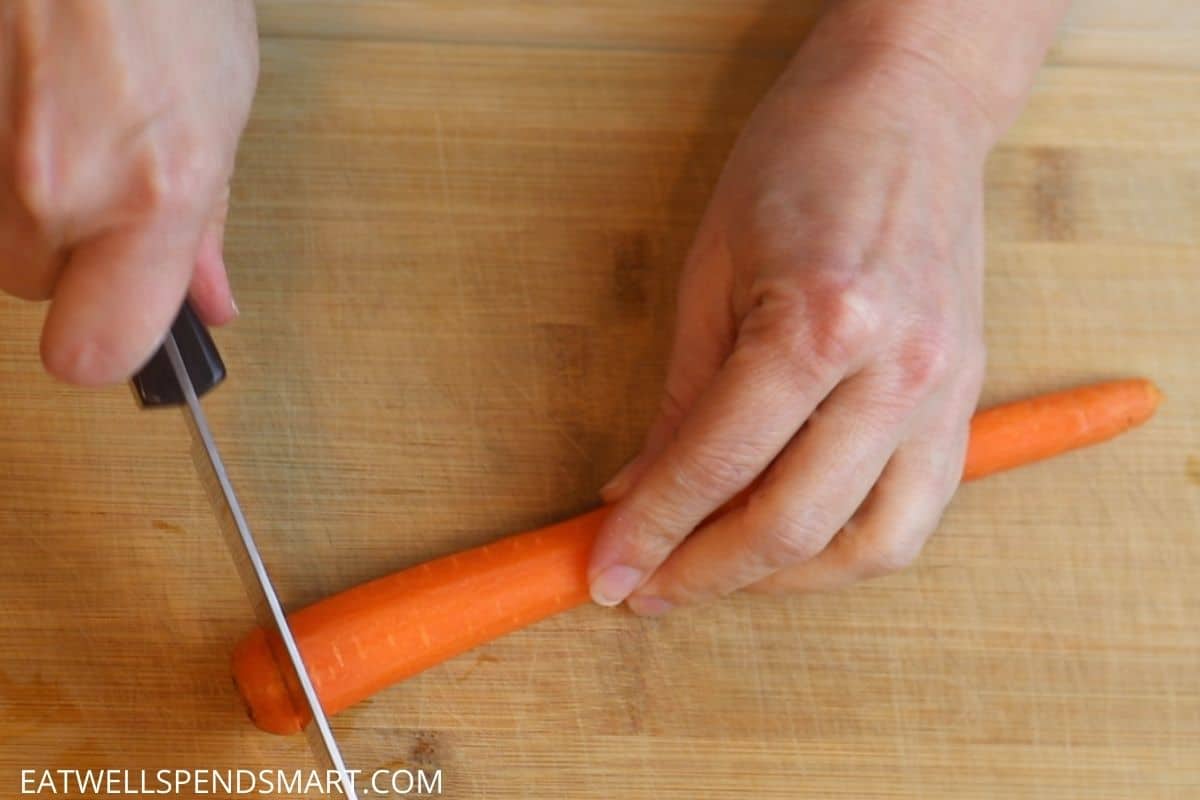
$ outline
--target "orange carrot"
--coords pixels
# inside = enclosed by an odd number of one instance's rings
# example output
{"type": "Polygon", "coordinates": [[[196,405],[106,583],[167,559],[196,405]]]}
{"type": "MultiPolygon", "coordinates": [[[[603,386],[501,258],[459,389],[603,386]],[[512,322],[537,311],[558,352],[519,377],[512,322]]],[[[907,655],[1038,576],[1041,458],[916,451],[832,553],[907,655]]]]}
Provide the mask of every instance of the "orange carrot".
{"type": "MultiPolygon", "coordinates": [[[[355,587],[289,615],[289,622],[325,711],[331,715],[382,689],[474,647],[588,600],[587,564],[593,540],[608,510],[603,508],[543,529],[511,536],[477,548],[440,558],[355,587]]],[[[233,678],[255,724],[268,732],[285,734],[299,731],[308,719],[299,685],[286,657],[279,648],[277,632],[270,637],[259,627],[239,643],[233,655],[233,678]]]]}
{"type": "Polygon", "coordinates": [[[1144,422],[1152,416],[1162,400],[1162,394],[1151,381],[1144,379],[1127,379],[1079,387],[994,407],[977,413],[971,423],[970,436],[963,480],[968,481],[1058,455],[1067,451],[1102,442],[1144,422]]]}
{"type": "MultiPolygon", "coordinates": [[[[592,544],[610,509],[602,508],[558,524],[514,536],[389,575],[328,598],[288,616],[324,711],[333,715],[384,688],[497,637],[588,601],[587,567],[592,544]]],[[[1093,385],[1000,406],[979,413],[973,421],[963,480],[970,480],[1108,439],[1150,418],[1162,397],[1150,381],[1129,380],[1093,385]]],[[[239,643],[233,655],[234,680],[255,724],[265,731],[282,734],[298,732],[309,721],[298,685],[277,640],[259,627],[239,643]]]]}

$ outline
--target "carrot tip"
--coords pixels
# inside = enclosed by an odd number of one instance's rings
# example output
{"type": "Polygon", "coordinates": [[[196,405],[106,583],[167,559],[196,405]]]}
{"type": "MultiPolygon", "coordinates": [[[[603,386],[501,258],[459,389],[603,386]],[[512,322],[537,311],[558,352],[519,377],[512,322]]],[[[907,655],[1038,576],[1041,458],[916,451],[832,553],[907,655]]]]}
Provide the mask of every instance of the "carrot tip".
{"type": "Polygon", "coordinates": [[[1151,400],[1150,412],[1152,415],[1162,403],[1166,400],[1166,396],[1154,382],[1146,379],[1145,382],[1147,393],[1151,400]]]}

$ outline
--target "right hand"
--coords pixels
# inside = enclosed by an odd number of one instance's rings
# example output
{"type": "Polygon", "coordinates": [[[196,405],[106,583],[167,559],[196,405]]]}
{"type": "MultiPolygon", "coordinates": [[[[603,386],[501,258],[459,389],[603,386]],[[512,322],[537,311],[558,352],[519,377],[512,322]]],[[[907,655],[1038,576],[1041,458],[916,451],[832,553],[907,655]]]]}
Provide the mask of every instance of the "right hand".
{"type": "Polygon", "coordinates": [[[125,380],[154,353],[187,293],[205,323],[218,325],[236,316],[222,255],[224,222],[237,144],[249,114],[258,72],[257,35],[252,0],[5,0],[0,8],[0,281],[0,290],[29,300],[52,300],[42,330],[41,356],[49,373],[81,385],[100,385],[125,380]]]}

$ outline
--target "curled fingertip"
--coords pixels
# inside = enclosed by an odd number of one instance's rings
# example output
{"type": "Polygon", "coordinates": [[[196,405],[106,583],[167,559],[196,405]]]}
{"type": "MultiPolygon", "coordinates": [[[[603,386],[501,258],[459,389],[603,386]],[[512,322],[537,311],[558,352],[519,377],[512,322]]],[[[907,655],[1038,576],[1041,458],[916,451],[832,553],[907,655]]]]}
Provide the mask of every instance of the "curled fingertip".
{"type": "Polygon", "coordinates": [[[614,565],[603,569],[591,581],[590,590],[593,601],[599,605],[609,607],[618,605],[622,602],[640,585],[644,576],[642,572],[635,568],[623,565],[614,565]]]}
{"type": "Polygon", "coordinates": [[[239,311],[233,297],[223,252],[223,237],[219,228],[210,228],[203,236],[198,248],[188,294],[197,313],[207,325],[220,326],[237,318],[239,311]]]}
{"type": "Polygon", "coordinates": [[[191,299],[196,311],[206,325],[217,327],[227,324],[238,318],[240,312],[236,304],[231,297],[220,299],[210,296],[198,296],[192,293],[191,299]]]}
{"type": "Polygon", "coordinates": [[[43,334],[40,346],[40,355],[42,363],[47,373],[58,380],[70,384],[87,386],[96,385],[93,349],[86,341],[70,345],[59,344],[53,337],[43,334]]]}
{"type": "Polygon", "coordinates": [[[628,462],[604,485],[600,491],[601,496],[604,501],[610,503],[615,503],[627,495],[641,472],[645,456],[639,454],[628,462]]]}
{"type": "Polygon", "coordinates": [[[645,617],[658,617],[666,614],[674,608],[673,604],[661,597],[653,595],[635,595],[628,598],[627,605],[634,614],[645,617]]]}
{"type": "Polygon", "coordinates": [[[149,358],[149,352],[144,355],[136,351],[107,347],[94,336],[73,336],[66,338],[57,335],[53,329],[48,328],[43,333],[40,345],[40,355],[45,370],[53,377],[66,383],[89,388],[108,386],[124,381],[149,358]]]}

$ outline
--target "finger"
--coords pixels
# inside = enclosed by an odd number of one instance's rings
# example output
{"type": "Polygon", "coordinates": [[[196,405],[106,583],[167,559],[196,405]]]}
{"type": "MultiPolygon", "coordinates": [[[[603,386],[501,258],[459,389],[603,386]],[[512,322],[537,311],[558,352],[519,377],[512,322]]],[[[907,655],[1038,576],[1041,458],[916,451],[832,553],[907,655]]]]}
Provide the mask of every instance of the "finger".
{"type": "Polygon", "coordinates": [[[34,226],[25,223],[0,209],[0,291],[22,299],[34,301],[47,299],[51,296],[59,273],[64,263],[63,255],[41,236],[37,232],[34,226]]]}
{"type": "Polygon", "coordinates": [[[968,435],[969,421],[944,414],[929,422],[896,452],[863,507],[820,555],[810,561],[785,568],[748,587],[755,592],[777,594],[836,590],[859,581],[895,573],[911,565],[940,521],[944,511],[960,482],[968,435]]]}
{"type": "Polygon", "coordinates": [[[83,385],[103,385],[124,380],[151,356],[180,307],[191,275],[200,236],[199,226],[190,226],[164,214],[136,227],[114,231],[76,247],[59,277],[43,329],[41,348],[43,361],[49,373],[63,380],[83,385]]]}
{"type": "Polygon", "coordinates": [[[28,300],[45,300],[52,294],[55,282],[64,260],[58,248],[44,235],[14,191],[11,180],[4,176],[0,180],[0,291],[28,300]]]}
{"type": "Polygon", "coordinates": [[[636,611],[642,598],[656,598],[674,606],[698,603],[735,591],[789,566],[807,561],[821,552],[864,501],[900,442],[916,410],[876,375],[861,372],[839,386],[810,418],[791,444],[784,451],[744,506],[732,509],[698,531],[673,552],[656,575],[629,602],[636,611]]]}
{"type": "MultiPolygon", "coordinates": [[[[15,21],[27,68],[16,72],[17,82],[9,89],[15,101],[12,130],[12,173],[10,177],[27,209],[42,227],[51,229],[53,239],[75,243],[125,223],[130,215],[129,204],[141,201],[145,187],[128,174],[144,132],[128,120],[132,87],[137,83],[136,64],[125,58],[111,58],[103,46],[104,37],[95,31],[98,16],[73,10],[62,14],[58,4],[25,3],[15,21]],[[62,42],[72,42],[76,46],[62,53],[62,42]]],[[[118,21],[108,17],[100,23],[113,35],[118,21]]],[[[111,8],[99,13],[111,17],[111,8]]]]}
{"type": "Polygon", "coordinates": [[[733,347],[736,328],[728,303],[732,273],[729,253],[711,220],[711,210],[703,223],[690,251],[680,279],[676,319],[664,390],[659,409],[639,453],[618,472],[600,491],[604,500],[611,503],[619,501],[640,478],[671,441],[679,425],[703,389],[710,382],[733,347]]]}
{"type": "MultiPolygon", "coordinates": [[[[751,314],[743,324],[740,343],[679,425],[675,436],[605,522],[593,551],[589,576],[594,600],[604,606],[619,603],[644,581],[697,525],[759,475],[787,444],[801,424],[844,375],[844,367],[836,361],[809,355],[820,351],[772,325],[758,323],[751,314]]],[[[756,312],[772,315],[776,310],[760,306],[756,312]]]]}
{"type": "Polygon", "coordinates": [[[228,188],[225,195],[203,234],[197,251],[195,267],[188,292],[192,305],[202,320],[209,325],[221,325],[229,322],[237,316],[238,311],[233,299],[223,254],[225,225],[228,206],[228,188]]]}

